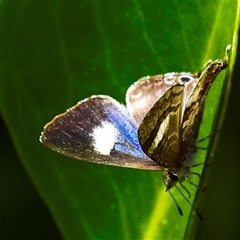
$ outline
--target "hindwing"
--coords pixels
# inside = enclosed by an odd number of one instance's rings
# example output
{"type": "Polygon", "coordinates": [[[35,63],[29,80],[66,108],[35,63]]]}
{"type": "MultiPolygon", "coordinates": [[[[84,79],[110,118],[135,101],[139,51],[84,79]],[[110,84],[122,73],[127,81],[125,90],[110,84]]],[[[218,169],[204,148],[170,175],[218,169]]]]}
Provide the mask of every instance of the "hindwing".
{"type": "Polygon", "coordinates": [[[153,106],[166,92],[168,90],[176,84],[180,84],[185,86],[185,94],[187,99],[195,86],[198,79],[198,74],[193,74],[185,72],[179,73],[172,73],[168,73],[163,75],[148,76],[142,78],[130,86],[126,94],[126,105],[130,116],[135,122],[138,126],[142,123],[143,119],[153,106]]]}

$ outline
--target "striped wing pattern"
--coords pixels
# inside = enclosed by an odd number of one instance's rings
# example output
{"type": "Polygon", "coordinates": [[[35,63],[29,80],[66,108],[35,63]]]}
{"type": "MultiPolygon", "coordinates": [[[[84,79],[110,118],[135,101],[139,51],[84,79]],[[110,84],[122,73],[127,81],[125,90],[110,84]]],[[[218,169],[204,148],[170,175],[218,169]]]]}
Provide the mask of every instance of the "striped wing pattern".
{"type": "Polygon", "coordinates": [[[152,159],[160,165],[166,168],[173,168],[176,164],[176,160],[179,160],[182,155],[180,145],[181,147],[181,129],[180,129],[182,114],[183,104],[182,100],[184,96],[184,86],[179,84],[172,87],[156,102],[152,108],[145,117],[139,127],[138,132],[139,141],[145,153],[152,159]]]}
{"type": "Polygon", "coordinates": [[[227,67],[227,60],[228,62],[227,55],[221,60],[216,60],[211,63],[203,72],[200,76],[196,86],[193,90],[187,102],[186,108],[184,112],[182,123],[182,136],[183,148],[187,148],[191,140],[196,138],[198,134],[199,126],[202,118],[202,114],[204,105],[204,101],[211,86],[217,76],[221,71],[227,67]]]}

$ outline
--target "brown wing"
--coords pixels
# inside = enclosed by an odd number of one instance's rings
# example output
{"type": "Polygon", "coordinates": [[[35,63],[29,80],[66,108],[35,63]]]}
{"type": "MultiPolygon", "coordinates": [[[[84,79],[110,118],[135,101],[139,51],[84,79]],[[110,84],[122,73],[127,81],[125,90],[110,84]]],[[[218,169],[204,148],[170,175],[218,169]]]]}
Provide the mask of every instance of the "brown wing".
{"type": "Polygon", "coordinates": [[[173,169],[178,168],[181,163],[181,159],[182,153],[181,148],[181,120],[182,116],[184,92],[185,88],[184,85],[175,85],[168,90],[155,104],[151,109],[143,120],[139,127],[138,131],[139,141],[141,146],[143,150],[149,157],[162,166],[166,168],[173,169]]]}
{"type": "Polygon", "coordinates": [[[146,115],[153,106],[164,94],[168,89],[177,84],[185,85],[185,93],[188,98],[198,79],[198,75],[184,72],[180,73],[176,73],[172,72],[174,73],[170,73],[162,75],[150,76],[142,78],[129,87],[126,96],[126,103],[128,111],[132,119],[134,119],[135,123],[139,126],[146,115]]]}
{"type": "Polygon", "coordinates": [[[182,123],[182,139],[183,149],[187,149],[197,137],[202,116],[203,109],[204,105],[204,101],[212,84],[217,76],[221,71],[227,67],[228,58],[226,54],[222,60],[216,60],[210,63],[200,76],[196,86],[192,91],[191,95],[187,100],[186,108],[184,112],[182,123]]]}
{"type": "Polygon", "coordinates": [[[86,99],[80,102],[66,112],[57,116],[49,123],[44,128],[40,140],[43,144],[53,150],[69,157],[75,158],[81,160],[101,164],[132,168],[151,170],[158,170],[162,169],[159,165],[147,157],[143,152],[138,142],[137,129],[135,125],[129,117],[125,107],[112,98],[107,96],[102,96],[98,95],[86,99]]]}

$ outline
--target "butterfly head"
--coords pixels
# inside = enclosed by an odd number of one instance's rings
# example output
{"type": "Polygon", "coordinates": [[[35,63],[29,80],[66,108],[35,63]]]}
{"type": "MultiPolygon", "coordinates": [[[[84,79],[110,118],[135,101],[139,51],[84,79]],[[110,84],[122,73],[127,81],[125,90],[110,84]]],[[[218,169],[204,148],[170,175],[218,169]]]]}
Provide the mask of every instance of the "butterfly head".
{"type": "Polygon", "coordinates": [[[166,191],[168,191],[178,182],[179,182],[178,172],[177,171],[167,170],[163,172],[164,180],[164,181],[166,185],[166,191]]]}
{"type": "Polygon", "coordinates": [[[163,173],[164,180],[166,187],[166,191],[168,191],[173,187],[179,182],[181,182],[187,179],[189,174],[189,167],[183,167],[179,170],[165,170],[163,173]]]}

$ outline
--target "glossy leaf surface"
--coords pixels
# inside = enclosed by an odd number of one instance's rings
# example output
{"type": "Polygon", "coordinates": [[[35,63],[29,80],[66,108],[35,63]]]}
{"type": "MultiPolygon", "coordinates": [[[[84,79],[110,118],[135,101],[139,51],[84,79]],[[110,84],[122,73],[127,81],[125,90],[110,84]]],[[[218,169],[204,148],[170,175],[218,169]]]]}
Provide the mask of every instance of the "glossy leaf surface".
{"type": "MultiPolygon", "coordinates": [[[[237,1],[221,1],[217,2],[207,1],[158,1],[106,2],[93,1],[89,2],[63,2],[39,2],[1,3],[0,28],[1,63],[0,68],[0,102],[1,112],[8,128],[19,157],[39,192],[49,208],[60,230],[65,238],[100,239],[179,239],[183,238],[189,216],[190,208],[184,199],[176,191],[172,191],[184,213],[184,217],[180,217],[173,202],[162,183],[162,173],[101,166],[69,159],[51,151],[39,143],[38,139],[44,125],[54,117],[84,98],[94,94],[107,94],[124,103],[126,89],[140,77],[175,71],[198,71],[208,59],[222,58],[226,45],[232,44],[231,61],[228,71],[231,72],[236,52],[236,34],[238,30],[237,9],[237,1]]],[[[216,111],[226,71],[218,77],[208,98],[200,138],[211,134],[211,125],[216,111]]],[[[205,152],[199,152],[198,158],[205,160],[205,152]]],[[[188,187],[193,197],[196,188],[188,187]]]]}

